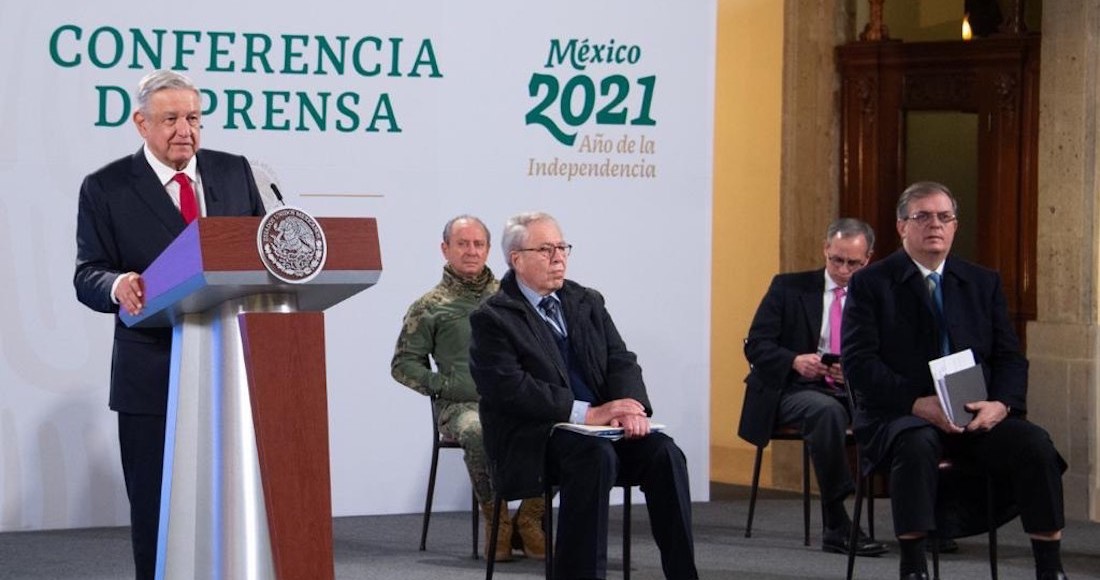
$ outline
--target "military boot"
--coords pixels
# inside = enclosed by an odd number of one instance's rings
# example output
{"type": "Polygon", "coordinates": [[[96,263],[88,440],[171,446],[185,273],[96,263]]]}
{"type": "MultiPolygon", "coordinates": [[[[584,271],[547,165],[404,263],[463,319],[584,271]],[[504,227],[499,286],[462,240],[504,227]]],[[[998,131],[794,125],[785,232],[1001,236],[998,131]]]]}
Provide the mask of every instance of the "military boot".
{"type": "Polygon", "coordinates": [[[523,500],[515,516],[514,524],[522,540],[522,547],[526,557],[543,561],[546,556],[545,549],[544,516],[546,507],[544,498],[531,498],[523,500]]]}
{"type": "Polygon", "coordinates": [[[496,562],[507,562],[513,560],[512,554],[511,541],[513,533],[512,521],[508,513],[507,504],[502,502],[497,542],[495,547],[490,545],[492,528],[493,502],[484,502],[480,504],[485,527],[485,555],[486,559],[493,557],[496,562]]]}

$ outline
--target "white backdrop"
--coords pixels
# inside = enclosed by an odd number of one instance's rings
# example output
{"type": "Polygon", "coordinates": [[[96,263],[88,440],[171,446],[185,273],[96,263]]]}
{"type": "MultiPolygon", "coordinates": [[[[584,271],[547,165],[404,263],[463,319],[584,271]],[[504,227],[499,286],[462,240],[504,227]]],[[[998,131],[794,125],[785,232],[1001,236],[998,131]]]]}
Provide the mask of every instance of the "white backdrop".
{"type": "MultiPolygon", "coordinates": [[[[112,320],[77,303],[72,286],[77,192],[83,175],[140,147],[138,134],[124,116],[137,79],[158,67],[179,69],[209,91],[201,145],[244,154],[296,204],[319,216],[374,216],[379,222],[384,271],[377,285],[326,314],[333,497],[335,515],[415,512],[422,508],[430,447],[427,401],[389,378],[389,361],[402,316],[409,303],[437,282],[442,262],[438,247],[442,223],[457,213],[475,213],[489,223],[494,243],[507,216],[536,208],[554,213],[574,248],[568,277],[602,291],[628,345],[639,354],[658,420],[667,424],[689,458],[694,499],[708,499],[710,242],[715,1],[672,3],[655,0],[564,1],[538,4],[499,0],[461,3],[425,0],[355,6],[316,0],[288,12],[269,10],[270,3],[191,2],[184,13],[165,15],[116,0],[98,2],[4,3],[0,24],[0,267],[9,277],[0,322],[0,531],[125,524],[127,508],[117,455],[115,415],[106,407],[112,320]],[[563,143],[543,124],[525,122],[542,111],[547,123],[576,141],[563,143]]],[[[443,453],[437,509],[465,509],[470,485],[457,453],[443,453]]],[[[504,262],[494,245],[489,264],[501,276],[504,262]]]]}

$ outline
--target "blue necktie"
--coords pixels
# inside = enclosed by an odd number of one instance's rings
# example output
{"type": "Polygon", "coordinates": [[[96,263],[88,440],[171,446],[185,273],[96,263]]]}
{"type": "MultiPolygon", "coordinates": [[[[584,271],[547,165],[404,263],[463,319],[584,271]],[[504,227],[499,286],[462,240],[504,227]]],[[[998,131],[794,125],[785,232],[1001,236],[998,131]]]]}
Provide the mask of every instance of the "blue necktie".
{"type": "Polygon", "coordinates": [[[548,295],[542,298],[538,305],[540,309],[550,320],[550,325],[556,334],[562,337],[566,336],[560,315],[560,306],[556,298],[548,295]]]}
{"type": "Polygon", "coordinates": [[[943,306],[942,277],[938,272],[931,272],[927,278],[932,297],[937,323],[939,327],[940,341],[940,353],[942,357],[950,354],[949,342],[943,306]]]}
{"type": "Polygon", "coordinates": [[[577,357],[573,356],[567,335],[563,332],[564,328],[562,321],[560,304],[557,299],[551,296],[546,296],[540,300],[538,307],[550,320],[546,322],[554,334],[554,338],[562,358],[566,365],[569,379],[569,385],[574,394],[576,400],[592,403],[598,401],[595,392],[588,386],[584,376],[584,371],[578,363],[577,357]]]}

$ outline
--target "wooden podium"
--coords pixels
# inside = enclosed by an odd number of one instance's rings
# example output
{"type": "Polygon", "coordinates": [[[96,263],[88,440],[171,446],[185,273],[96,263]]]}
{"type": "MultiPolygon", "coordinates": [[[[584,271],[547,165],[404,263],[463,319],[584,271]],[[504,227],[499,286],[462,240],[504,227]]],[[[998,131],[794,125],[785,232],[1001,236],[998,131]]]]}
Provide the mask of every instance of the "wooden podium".
{"type": "Polygon", "coordinates": [[[195,220],[144,272],[146,307],[138,317],[121,314],[127,326],[173,326],[173,338],[157,562],[157,579],[330,579],[334,577],[323,310],[377,283],[382,269],[374,218],[317,218],[326,235],[327,257],[323,270],[305,284],[283,283],[265,269],[257,247],[258,217],[212,217],[195,220]]]}

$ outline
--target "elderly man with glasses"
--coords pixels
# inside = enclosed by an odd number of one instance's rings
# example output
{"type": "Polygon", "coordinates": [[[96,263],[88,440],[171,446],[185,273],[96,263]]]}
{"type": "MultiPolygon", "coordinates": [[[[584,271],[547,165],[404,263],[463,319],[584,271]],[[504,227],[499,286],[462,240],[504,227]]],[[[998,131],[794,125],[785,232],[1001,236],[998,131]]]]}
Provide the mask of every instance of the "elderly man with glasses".
{"type": "Polygon", "coordinates": [[[78,300],[93,310],[114,315],[114,339],[111,366],[109,406],[117,413],[120,457],[130,510],[132,548],[136,579],[153,579],[156,567],[164,449],[173,329],[126,327],[118,316],[121,310],[137,316],[146,306],[145,282],[141,274],[193,220],[206,216],[260,216],[266,212],[249,165],[243,156],[201,148],[202,102],[200,90],[190,79],[174,71],[162,70],[150,73],[139,82],[132,122],[145,143],[134,153],[115,160],[85,177],[80,189],[76,229],[76,265],[73,281],[78,300]]]}
{"type": "MultiPolygon", "coordinates": [[[[1037,579],[1064,579],[1059,546],[1064,517],[1061,475],[1066,466],[1044,429],[1026,420],[1028,362],[1021,354],[998,274],[950,254],[958,227],[956,199],[942,183],[918,182],[905,189],[897,205],[897,227],[903,249],[853,275],[843,321],[843,364],[859,403],[854,420],[855,433],[870,464],[889,468],[894,527],[901,554],[899,576],[904,580],[928,579],[924,548],[928,531],[948,537],[981,533],[986,522],[985,478],[973,477],[940,481],[938,463],[946,449],[956,456],[972,457],[993,479],[997,500],[1015,502],[1025,531],[1031,536],[1037,579]],[[947,418],[935,393],[928,361],[969,349],[984,375],[989,397],[966,405],[972,415],[957,425],[947,418]]],[[[997,522],[1012,514],[998,509],[997,522]]]]}
{"type": "Polygon", "coordinates": [[[511,497],[540,495],[547,475],[560,484],[561,502],[554,566],[555,578],[604,578],[606,574],[609,491],[619,477],[642,485],[665,575],[668,579],[698,579],[694,561],[689,486],[685,455],[670,437],[650,430],[649,416],[652,412],[639,365],[620,337],[599,293],[565,278],[572,246],[565,242],[557,222],[546,213],[528,213],[510,218],[501,239],[509,270],[501,281],[500,289],[471,314],[470,370],[478,389],[485,447],[495,469],[494,480],[499,492],[511,497]],[[617,441],[554,428],[555,423],[622,427],[623,437],[617,441]]]}
{"type": "Polygon", "coordinates": [[[796,425],[807,444],[821,493],[824,530],[821,548],[826,552],[847,553],[852,550],[859,556],[873,556],[885,553],[886,547],[860,533],[855,547],[849,546],[851,522],[843,501],[854,491],[845,442],[850,419],[840,362],[841,315],[850,276],[867,264],[873,252],[875,237],[870,225],[856,219],[842,218],[828,225],[823,245],[824,267],[814,270],[776,275],[754,316],[744,348],[750,367],[738,435],[758,447],[768,446],[775,426],[796,425]]]}

